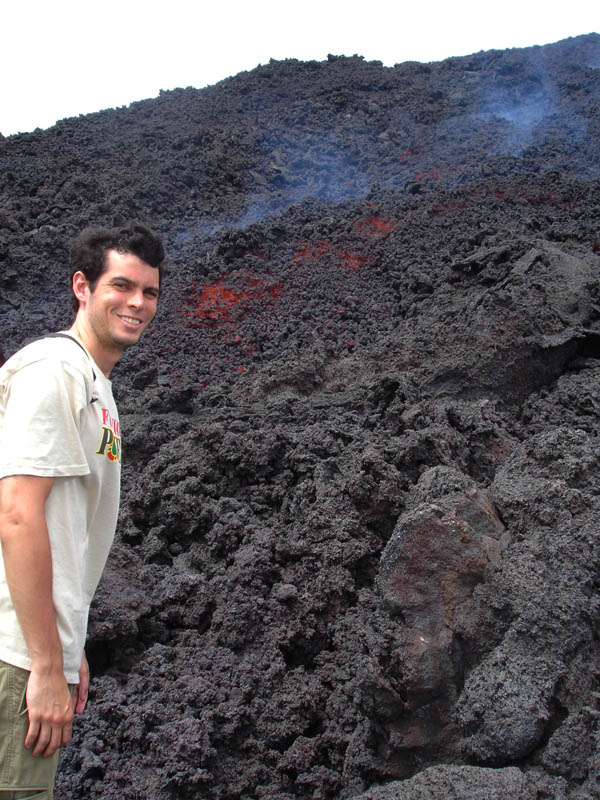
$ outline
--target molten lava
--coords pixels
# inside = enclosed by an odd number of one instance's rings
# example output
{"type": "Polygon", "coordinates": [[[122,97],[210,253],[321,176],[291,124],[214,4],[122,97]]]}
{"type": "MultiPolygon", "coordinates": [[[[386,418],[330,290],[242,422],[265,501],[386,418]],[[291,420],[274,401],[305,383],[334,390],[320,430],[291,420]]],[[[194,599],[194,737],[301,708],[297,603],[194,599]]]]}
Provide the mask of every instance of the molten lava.
{"type": "Polygon", "coordinates": [[[379,216],[373,216],[362,220],[355,224],[354,229],[361,234],[372,238],[389,235],[397,226],[398,222],[379,216]]]}
{"type": "Polygon", "coordinates": [[[369,261],[368,257],[362,255],[356,252],[343,251],[340,253],[341,261],[337,264],[338,268],[351,271],[357,271],[363,266],[368,265],[369,261]]]}
{"type": "Polygon", "coordinates": [[[270,285],[264,280],[253,276],[244,271],[204,286],[198,295],[198,288],[195,284],[187,294],[185,303],[188,307],[183,313],[187,320],[186,327],[197,327],[202,321],[215,324],[231,322],[234,318],[241,318],[250,304],[278,301],[284,287],[281,283],[270,285]]]}

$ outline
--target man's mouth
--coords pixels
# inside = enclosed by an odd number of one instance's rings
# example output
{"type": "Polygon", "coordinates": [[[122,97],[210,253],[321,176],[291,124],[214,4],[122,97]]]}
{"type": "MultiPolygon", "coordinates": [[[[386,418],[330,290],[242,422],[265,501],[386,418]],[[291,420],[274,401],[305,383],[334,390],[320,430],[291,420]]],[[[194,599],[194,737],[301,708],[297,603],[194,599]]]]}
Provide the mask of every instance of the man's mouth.
{"type": "Polygon", "coordinates": [[[141,325],[142,321],[138,319],[126,316],[120,316],[120,320],[121,319],[125,322],[132,325],[141,325]]]}

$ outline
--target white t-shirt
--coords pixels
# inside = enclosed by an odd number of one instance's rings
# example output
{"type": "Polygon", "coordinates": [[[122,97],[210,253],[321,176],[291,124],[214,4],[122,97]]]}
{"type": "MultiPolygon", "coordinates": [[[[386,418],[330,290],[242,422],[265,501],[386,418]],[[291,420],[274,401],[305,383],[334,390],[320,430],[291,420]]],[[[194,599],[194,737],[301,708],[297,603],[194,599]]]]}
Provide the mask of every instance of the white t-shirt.
{"type": "MultiPolygon", "coordinates": [[[[113,541],[118,512],[120,481],[121,431],[110,382],[77,342],[57,337],[35,341],[12,356],[0,370],[0,478],[20,474],[53,477],[55,482],[44,506],[52,553],[54,610],[63,650],[65,677],[69,683],[79,683],[78,673],[85,641],[89,608],[113,541]]],[[[0,660],[25,669],[31,669],[31,660],[10,596],[0,551],[0,660]]]]}

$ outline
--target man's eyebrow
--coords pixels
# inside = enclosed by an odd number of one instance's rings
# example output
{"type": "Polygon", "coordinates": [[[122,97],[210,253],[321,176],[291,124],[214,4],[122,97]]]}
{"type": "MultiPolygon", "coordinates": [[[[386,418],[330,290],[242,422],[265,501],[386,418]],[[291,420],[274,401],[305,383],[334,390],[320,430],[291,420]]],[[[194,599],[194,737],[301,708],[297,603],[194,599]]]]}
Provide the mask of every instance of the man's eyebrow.
{"type": "MultiPolygon", "coordinates": [[[[138,285],[137,282],[125,276],[113,275],[110,279],[109,283],[123,282],[131,286],[135,286],[138,285]]],[[[160,290],[158,286],[154,285],[150,285],[146,286],[143,286],[144,291],[153,290],[159,293],[160,290]]]]}
{"type": "Polygon", "coordinates": [[[114,282],[119,281],[134,285],[135,282],[131,279],[125,276],[116,275],[112,275],[110,278],[110,282],[114,282]]]}

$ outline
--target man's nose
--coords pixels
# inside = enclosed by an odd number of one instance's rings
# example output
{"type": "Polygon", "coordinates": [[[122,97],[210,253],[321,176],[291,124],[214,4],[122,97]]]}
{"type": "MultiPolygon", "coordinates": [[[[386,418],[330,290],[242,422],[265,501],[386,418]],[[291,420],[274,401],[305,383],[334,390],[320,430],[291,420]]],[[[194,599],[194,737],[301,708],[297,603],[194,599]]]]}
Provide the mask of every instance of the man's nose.
{"type": "Polygon", "coordinates": [[[144,296],[142,290],[131,291],[128,301],[129,305],[135,308],[142,308],[144,301],[144,296]]]}

